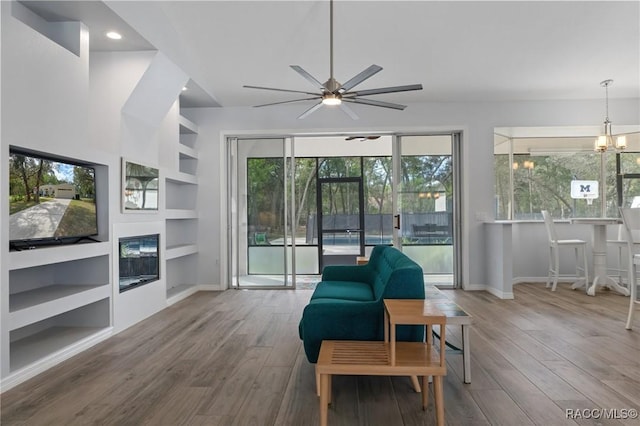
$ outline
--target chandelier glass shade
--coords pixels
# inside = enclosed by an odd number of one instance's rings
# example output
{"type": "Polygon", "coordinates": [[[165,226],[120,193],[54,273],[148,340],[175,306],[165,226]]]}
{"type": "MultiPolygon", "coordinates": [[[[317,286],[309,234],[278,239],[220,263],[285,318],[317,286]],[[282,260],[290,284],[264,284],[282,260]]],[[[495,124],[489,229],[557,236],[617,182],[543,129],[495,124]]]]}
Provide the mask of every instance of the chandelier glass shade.
{"type": "Polygon", "coordinates": [[[595,151],[604,152],[610,149],[612,150],[621,151],[626,149],[626,137],[623,135],[615,137],[615,141],[611,128],[611,123],[609,119],[608,108],[608,87],[613,83],[613,79],[608,79],[601,82],[600,85],[605,88],[606,111],[605,120],[603,124],[603,133],[596,138],[594,146],[595,151]]]}

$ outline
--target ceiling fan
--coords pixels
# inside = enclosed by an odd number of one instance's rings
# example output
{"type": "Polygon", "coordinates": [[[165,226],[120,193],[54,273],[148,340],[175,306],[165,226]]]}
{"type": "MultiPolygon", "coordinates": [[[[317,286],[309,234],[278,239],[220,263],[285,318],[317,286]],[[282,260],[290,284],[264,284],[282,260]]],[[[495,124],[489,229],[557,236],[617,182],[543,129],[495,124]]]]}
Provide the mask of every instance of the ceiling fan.
{"type": "Polygon", "coordinates": [[[406,109],[406,105],[363,98],[367,96],[390,93],[419,90],[423,88],[421,84],[416,84],[355,91],[350,90],[383,69],[377,65],[372,65],[343,84],[339,83],[334,77],[333,70],[333,0],[330,0],[330,78],[323,84],[297,64],[289,66],[316,87],[320,93],[249,85],[244,85],[245,88],[307,94],[312,96],[291,100],[258,105],[254,107],[261,107],[289,103],[314,100],[319,101],[300,115],[297,119],[303,119],[317,110],[324,105],[333,106],[338,106],[354,120],[359,118],[351,108],[347,107],[345,103],[352,103],[402,110],[406,109]]]}
{"type": "Polygon", "coordinates": [[[380,135],[370,135],[366,136],[362,135],[352,135],[354,136],[349,136],[345,138],[346,141],[350,141],[354,140],[361,141],[372,140],[376,140],[380,138],[380,135]]]}

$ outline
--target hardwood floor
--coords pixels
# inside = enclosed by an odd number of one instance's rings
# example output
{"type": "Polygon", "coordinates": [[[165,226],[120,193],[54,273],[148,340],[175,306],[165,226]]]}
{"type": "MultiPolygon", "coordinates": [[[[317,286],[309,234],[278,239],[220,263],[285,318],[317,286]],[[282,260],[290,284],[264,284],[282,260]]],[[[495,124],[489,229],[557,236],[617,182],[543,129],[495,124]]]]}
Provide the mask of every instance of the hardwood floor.
{"type": "MultiPolygon", "coordinates": [[[[185,300],[1,395],[1,425],[315,425],[320,421],[313,366],[306,361],[297,333],[297,323],[312,291],[247,290],[230,290],[219,293],[200,292],[185,300]]],[[[472,384],[462,384],[462,355],[447,354],[449,370],[444,387],[447,425],[640,425],[639,419],[567,419],[565,410],[592,409],[640,409],[640,321],[633,332],[624,329],[629,298],[604,290],[592,298],[561,283],[554,294],[539,284],[514,285],[515,300],[500,300],[484,292],[443,291],[475,317],[471,335],[472,384]]],[[[435,425],[432,400],[428,411],[421,411],[420,395],[413,391],[408,378],[338,376],[333,379],[333,404],[329,411],[329,425],[435,425]]],[[[455,342],[462,340],[459,327],[449,326],[446,334],[455,342]]]]}

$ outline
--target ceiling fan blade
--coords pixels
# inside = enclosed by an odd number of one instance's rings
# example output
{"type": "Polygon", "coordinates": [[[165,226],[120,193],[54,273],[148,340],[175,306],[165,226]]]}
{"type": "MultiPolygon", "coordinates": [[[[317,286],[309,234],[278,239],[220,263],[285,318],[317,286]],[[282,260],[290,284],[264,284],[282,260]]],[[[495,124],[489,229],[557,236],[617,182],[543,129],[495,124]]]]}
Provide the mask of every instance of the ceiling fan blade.
{"type": "Polygon", "coordinates": [[[348,102],[368,105],[389,108],[399,110],[404,110],[407,106],[393,103],[379,101],[367,99],[362,99],[358,98],[354,99],[350,98],[343,98],[342,101],[344,102],[348,102]]]}
{"type": "Polygon", "coordinates": [[[270,106],[274,105],[290,103],[297,102],[321,99],[318,95],[314,97],[310,98],[304,98],[292,100],[276,102],[272,103],[263,104],[259,105],[255,105],[254,107],[259,107],[270,106]]]}
{"type": "Polygon", "coordinates": [[[325,89],[324,85],[315,78],[301,67],[297,65],[291,65],[290,67],[300,74],[303,77],[313,84],[315,87],[323,91],[325,90],[325,89]]]}
{"type": "Polygon", "coordinates": [[[374,64],[369,67],[360,73],[349,80],[340,87],[338,91],[341,93],[344,93],[348,91],[352,88],[361,83],[383,69],[383,68],[379,66],[374,64]]]}
{"type": "Polygon", "coordinates": [[[346,141],[358,140],[359,141],[371,140],[375,140],[380,138],[380,135],[371,135],[367,136],[357,135],[353,135],[355,136],[350,136],[345,138],[346,141]]]}
{"type": "Polygon", "coordinates": [[[265,90],[296,93],[300,93],[320,96],[320,94],[311,92],[300,91],[294,90],[275,88],[265,87],[259,86],[245,85],[242,87],[247,88],[265,90]]]}
{"type": "Polygon", "coordinates": [[[348,115],[351,119],[355,120],[359,119],[359,116],[349,107],[348,107],[344,102],[339,105],[340,109],[348,115]]]}
{"type": "Polygon", "coordinates": [[[319,102],[319,103],[313,106],[307,110],[302,114],[297,118],[299,119],[303,119],[305,118],[317,110],[323,105],[322,102],[319,102]]]}
{"type": "Polygon", "coordinates": [[[364,90],[345,93],[344,92],[343,97],[347,97],[366,96],[379,94],[390,93],[402,92],[407,91],[422,90],[423,88],[421,84],[412,84],[414,85],[409,85],[388,87],[373,89],[364,90]]]}

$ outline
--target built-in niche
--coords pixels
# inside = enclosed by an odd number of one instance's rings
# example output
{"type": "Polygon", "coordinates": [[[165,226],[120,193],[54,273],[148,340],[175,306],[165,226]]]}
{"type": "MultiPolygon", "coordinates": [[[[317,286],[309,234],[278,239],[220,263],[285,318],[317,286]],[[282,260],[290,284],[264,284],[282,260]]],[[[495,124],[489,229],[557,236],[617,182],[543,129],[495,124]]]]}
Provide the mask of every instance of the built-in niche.
{"type": "Polygon", "coordinates": [[[122,164],[122,208],[123,212],[153,212],[158,210],[159,194],[159,169],[153,167],[133,162],[123,159],[122,164]]]}

